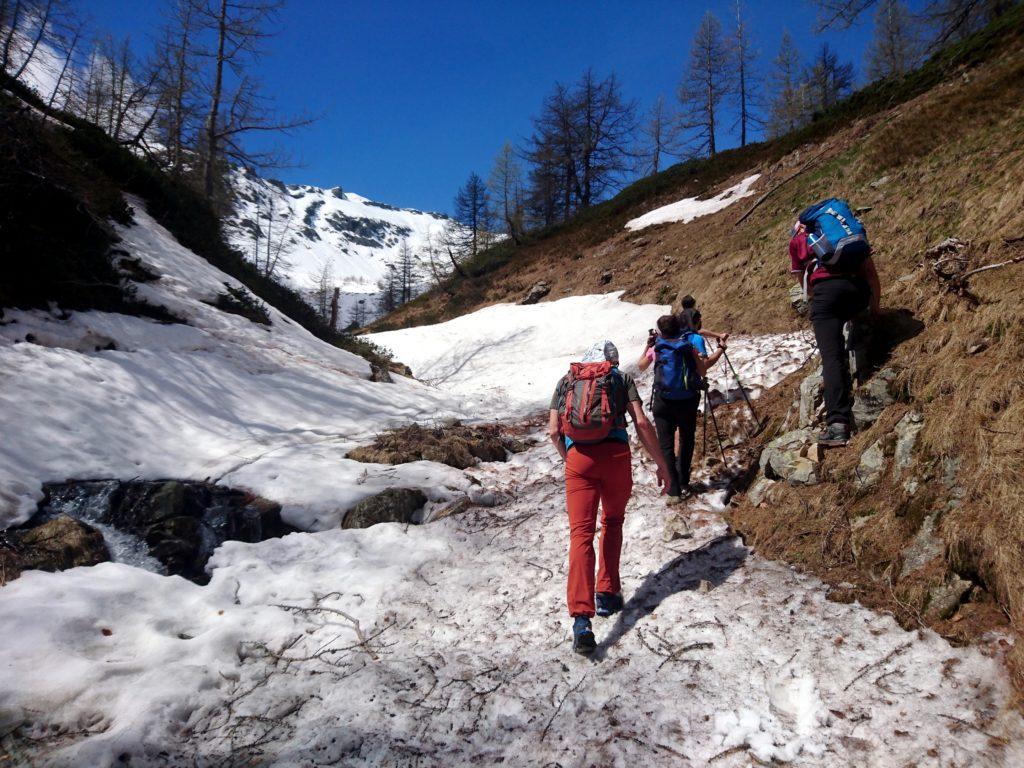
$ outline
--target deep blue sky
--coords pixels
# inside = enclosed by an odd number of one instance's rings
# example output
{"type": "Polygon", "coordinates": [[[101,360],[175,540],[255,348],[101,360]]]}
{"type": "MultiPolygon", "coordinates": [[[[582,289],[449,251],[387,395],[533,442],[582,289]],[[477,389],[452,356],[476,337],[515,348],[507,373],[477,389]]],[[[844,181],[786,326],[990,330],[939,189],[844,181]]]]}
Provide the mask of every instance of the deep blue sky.
{"type": "MultiPolygon", "coordinates": [[[[312,112],[324,115],[315,125],[281,141],[302,166],[269,173],[286,181],[344,188],[387,203],[450,212],[452,198],[471,170],[486,177],[495,154],[506,139],[515,142],[530,134],[530,119],[555,81],[573,81],[590,65],[600,76],[613,71],[621,78],[625,93],[646,108],[661,94],[673,101],[696,26],[705,10],[713,10],[728,29],[733,1],[687,2],[663,0],[461,0],[425,2],[410,0],[289,0],[279,18],[278,35],[269,40],[256,71],[282,113],[312,112]]],[[[808,57],[820,42],[811,35],[815,12],[808,1],[744,0],[749,26],[765,65],[777,53],[783,26],[802,39],[808,57]]],[[[90,0],[81,4],[98,32],[130,36],[141,54],[159,24],[163,0],[90,0]]],[[[830,33],[830,40],[861,72],[871,21],[869,17],[847,33],[830,33]]],[[[732,146],[735,138],[720,134],[719,146],[732,146]]]]}

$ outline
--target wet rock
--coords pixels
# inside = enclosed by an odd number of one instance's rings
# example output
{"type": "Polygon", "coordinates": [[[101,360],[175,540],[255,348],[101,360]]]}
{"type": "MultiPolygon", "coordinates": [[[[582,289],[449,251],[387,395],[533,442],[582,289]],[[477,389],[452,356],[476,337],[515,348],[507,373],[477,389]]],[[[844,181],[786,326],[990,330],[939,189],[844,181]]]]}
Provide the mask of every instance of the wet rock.
{"type": "Polygon", "coordinates": [[[923,567],[936,558],[944,555],[944,546],[936,533],[936,526],[938,513],[933,513],[925,518],[913,541],[902,553],[902,567],[900,573],[900,578],[904,578],[916,570],[923,567]]]}
{"type": "Polygon", "coordinates": [[[371,363],[371,369],[370,380],[379,383],[393,383],[390,373],[388,368],[371,363]]]}
{"type": "MultiPolygon", "coordinates": [[[[15,563],[18,571],[33,569],[49,571],[57,571],[75,567],[93,565],[110,559],[102,534],[91,526],[67,516],[62,515],[16,535],[17,558],[15,563]]],[[[7,578],[12,578],[9,572],[7,578]]]]}
{"type": "Polygon", "coordinates": [[[899,478],[902,473],[910,468],[913,458],[913,453],[919,435],[923,427],[923,418],[920,413],[912,411],[907,413],[895,426],[896,442],[894,452],[894,477],[899,478]]]}
{"type": "Polygon", "coordinates": [[[601,273],[600,281],[602,285],[607,285],[612,281],[613,277],[613,271],[608,270],[601,273]]]}
{"type": "Polygon", "coordinates": [[[94,523],[100,528],[96,535],[107,535],[110,559],[185,577],[203,584],[208,578],[204,567],[214,549],[226,540],[259,541],[294,531],[280,519],[280,505],[243,492],[202,482],[182,481],[104,481],[73,481],[45,486],[45,497],[25,534],[19,536],[41,535],[55,520],[72,519],[94,531],[88,523],[94,523]]]}
{"type": "Polygon", "coordinates": [[[925,618],[932,621],[947,619],[954,615],[963,601],[973,588],[972,582],[965,580],[954,574],[946,582],[931,589],[928,595],[925,618]]]}
{"type": "Polygon", "coordinates": [[[799,388],[799,417],[798,426],[802,428],[811,426],[818,421],[819,412],[823,405],[823,368],[819,365],[816,370],[802,381],[799,388]]]}
{"type": "Polygon", "coordinates": [[[520,302],[521,305],[529,305],[537,303],[550,293],[551,287],[546,281],[539,281],[531,287],[526,296],[520,302]]]}
{"type": "Polygon", "coordinates": [[[861,456],[856,472],[856,485],[860,488],[866,488],[874,485],[882,478],[886,465],[886,459],[884,447],[884,439],[880,438],[873,443],[861,456]]]}
{"type": "Polygon", "coordinates": [[[816,464],[802,454],[813,441],[812,430],[805,428],[786,433],[767,444],[761,456],[760,466],[766,478],[773,480],[784,480],[794,485],[813,485],[819,482],[816,464]]]}
{"type": "Polygon", "coordinates": [[[865,429],[877,420],[885,408],[897,402],[893,392],[894,384],[897,374],[894,369],[888,368],[881,371],[861,387],[856,390],[854,394],[853,414],[856,425],[861,429],[865,429]]]}
{"type": "Polygon", "coordinates": [[[390,488],[360,502],[347,512],[340,527],[347,529],[368,527],[379,523],[394,522],[407,524],[416,522],[416,514],[427,502],[426,496],[418,489],[390,488]]]}

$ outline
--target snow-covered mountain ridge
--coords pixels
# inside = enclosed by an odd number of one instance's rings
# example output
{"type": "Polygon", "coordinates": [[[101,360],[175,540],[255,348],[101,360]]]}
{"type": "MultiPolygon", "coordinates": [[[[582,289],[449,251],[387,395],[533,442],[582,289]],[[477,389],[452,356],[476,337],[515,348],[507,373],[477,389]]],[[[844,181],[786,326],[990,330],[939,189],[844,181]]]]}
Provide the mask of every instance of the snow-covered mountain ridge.
{"type": "Polygon", "coordinates": [[[249,171],[239,169],[232,172],[231,183],[235,198],[232,212],[225,219],[225,229],[231,244],[258,263],[265,264],[268,252],[272,259],[279,254],[278,276],[300,290],[307,291],[317,287],[326,265],[330,271],[330,283],[339,287],[346,294],[372,294],[377,292],[377,282],[385,276],[388,265],[395,263],[404,241],[415,254],[421,255],[428,238],[437,237],[450,220],[445,214],[402,208],[375,201],[338,187],[326,189],[309,185],[294,185],[263,178],[249,171]]]}

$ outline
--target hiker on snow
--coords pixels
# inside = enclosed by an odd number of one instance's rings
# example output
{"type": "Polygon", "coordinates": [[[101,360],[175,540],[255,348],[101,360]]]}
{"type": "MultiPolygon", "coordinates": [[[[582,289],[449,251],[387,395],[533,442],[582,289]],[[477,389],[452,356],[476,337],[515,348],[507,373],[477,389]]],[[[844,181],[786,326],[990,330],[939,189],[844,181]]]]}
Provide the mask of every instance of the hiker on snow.
{"type": "Polygon", "coordinates": [[[638,361],[639,370],[644,371],[653,363],[655,368],[651,408],[662,455],[668,467],[669,477],[667,504],[672,505],[681,503],[684,494],[691,495],[694,491],[690,484],[692,458],[694,449],[698,407],[707,369],[718,361],[726,348],[724,340],[710,357],[703,337],[699,333],[701,323],[699,310],[689,308],[680,313],[686,320],[687,328],[682,326],[677,315],[664,315],[657,320],[659,335],[651,340],[638,361]],[[677,431],[679,443],[678,453],[676,449],[677,431]]]}
{"type": "Polygon", "coordinates": [[[667,482],[668,470],[659,452],[655,430],[644,414],[634,378],[618,369],[619,358],[617,348],[609,341],[599,341],[591,347],[580,362],[571,364],[569,373],[558,382],[550,406],[548,435],[565,462],[566,495],[570,534],[567,598],[569,614],[575,619],[573,627],[573,650],[586,655],[597,647],[590,619],[595,615],[608,617],[623,607],[619,571],[624,513],[632,489],[632,471],[626,414],[631,414],[642,447],[656,463],[658,486],[663,487],[667,482]],[[600,544],[595,596],[595,555],[593,542],[599,503],[602,510],[600,544]]]}
{"type": "MultiPolygon", "coordinates": [[[[697,312],[699,317],[699,311],[696,305],[696,300],[693,296],[688,294],[681,301],[682,310],[676,316],[684,330],[688,328],[690,320],[689,310],[697,312]]],[[[706,340],[712,339],[720,343],[728,341],[729,333],[722,334],[708,329],[701,328],[696,331],[706,340]]]]}
{"type": "Polygon", "coordinates": [[[810,316],[823,366],[824,399],[826,411],[826,428],[818,437],[819,444],[827,446],[845,446],[849,439],[852,423],[852,385],[848,358],[843,335],[844,324],[854,318],[870,305],[872,316],[878,315],[881,287],[864,228],[844,201],[831,198],[808,208],[800,216],[794,226],[789,248],[792,275],[810,297],[810,316]]]}

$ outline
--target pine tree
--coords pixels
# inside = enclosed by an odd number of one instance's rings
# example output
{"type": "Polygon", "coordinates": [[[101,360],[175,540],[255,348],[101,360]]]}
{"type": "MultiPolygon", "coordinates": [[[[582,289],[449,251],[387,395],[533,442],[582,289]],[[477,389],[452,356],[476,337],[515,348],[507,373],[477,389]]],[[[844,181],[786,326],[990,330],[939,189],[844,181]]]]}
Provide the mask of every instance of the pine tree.
{"type": "Polygon", "coordinates": [[[638,152],[640,173],[644,175],[656,174],[660,171],[666,158],[678,158],[682,151],[679,140],[678,118],[666,107],[663,96],[659,95],[640,126],[641,142],[638,152]]]}
{"type": "Polygon", "coordinates": [[[921,48],[916,24],[908,9],[901,0],[882,0],[876,11],[874,35],[866,52],[867,76],[870,81],[906,74],[919,64],[921,56],[921,48]]]}
{"type": "Polygon", "coordinates": [[[414,298],[420,279],[420,266],[417,258],[407,239],[403,239],[400,245],[397,260],[394,266],[397,280],[398,304],[404,304],[414,298]]]}
{"type": "Polygon", "coordinates": [[[681,127],[689,136],[694,153],[713,156],[717,153],[716,134],[719,128],[721,102],[728,92],[731,75],[729,55],[722,37],[721,24],[715,15],[709,11],[702,18],[691,48],[689,65],[679,88],[678,96],[682,107],[681,127]]]}
{"type": "Polygon", "coordinates": [[[806,77],[809,89],[812,109],[817,112],[824,112],[837,104],[841,99],[850,94],[854,80],[854,72],[852,63],[841,63],[837,54],[826,40],[823,44],[807,72],[806,77]]]}
{"type": "Polygon", "coordinates": [[[479,176],[473,171],[454,199],[454,218],[464,228],[457,240],[457,249],[461,257],[468,258],[475,257],[485,245],[490,202],[487,187],[479,176]]]}
{"type": "Polygon", "coordinates": [[[519,244],[522,237],[524,225],[524,198],[522,172],[514,151],[510,143],[506,141],[496,158],[487,183],[495,213],[495,218],[500,219],[506,234],[514,243],[519,244]]]}
{"type": "Polygon", "coordinates": [[[788,31],[783,30],[779,53],[772,62],[772,67],[769,77],[769,83],[772,97],[768,127],[769,136],[773,138],[795,130],[805,124],[809,117],[809,102],[808,87],[804,78],[804,70],[798,49],[788,31]]]}

